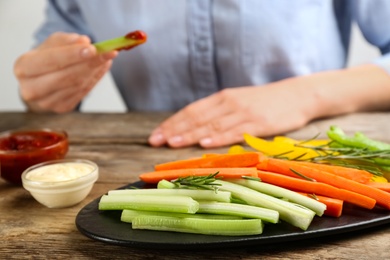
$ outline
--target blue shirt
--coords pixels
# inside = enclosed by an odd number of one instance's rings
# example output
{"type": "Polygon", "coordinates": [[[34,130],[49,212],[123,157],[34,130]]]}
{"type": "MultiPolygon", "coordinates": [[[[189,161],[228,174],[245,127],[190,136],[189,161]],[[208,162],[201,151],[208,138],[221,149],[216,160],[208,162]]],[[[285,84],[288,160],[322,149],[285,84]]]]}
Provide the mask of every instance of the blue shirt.
{"type": "Polygon", "coordinates": [[[374,62],[390,72],[390,0],[355,0],[351,1],[307,0],[168,0],[161,1],[147,0],[52,0],[48,2],[46,20],[36,34],[37,43],[42,42],[47,36],[56,31],[74,32],[89,35],[93,41],[99,41],[120,36],[135,30],[144,30],[148,36],[148,42],[128,52],[121,52],[115,60],[111,71],[114,80],[129,110],[155,110],[166,111],[179,109],[191,102],[225,88],[244,86],[260,86],[267,83],[291,77],[310,74],[321,71],[339,69],[345,66],[347,58],[351,23],[356,22],[367,40],[381,50],[383,56],[374,62]]]}

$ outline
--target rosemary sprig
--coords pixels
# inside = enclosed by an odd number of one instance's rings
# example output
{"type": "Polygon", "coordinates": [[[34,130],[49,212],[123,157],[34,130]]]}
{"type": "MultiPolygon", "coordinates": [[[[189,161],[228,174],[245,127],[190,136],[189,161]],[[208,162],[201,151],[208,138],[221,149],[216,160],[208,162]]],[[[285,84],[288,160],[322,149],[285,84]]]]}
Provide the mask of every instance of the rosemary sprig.
{"type": "Polygon", "coordinates": [[[293,160],[298,160],[307,154],[308,153],[303,153],[299,155],[294,158],[290,159],[293,160]]]}
{"type": "Polygon", "coordinates": [[[313,137],[302,141],[299,143],[306,143],[316,139],[320,136],[320,133],[318,133],[313,137]]]}
{"type": "Polygon", "coordinates": [[[173,183],[178,187],[183,187],[189,188],[202,189],[218,191],[218,187],[222,185],[214,182],[215,180],[219,178],[215,177],[217,176],[219,172],[218,172],[205,176],[193,176],[181,177],[175,180],[171,181],[173,183]]]}
{"type": "Polygon", "coordinates": [[[318,197],[313,193],[314,194],[308,194],[308,196],[318,201],[319,201],[318,197]]]}
{"type": "Polygon", "coordinates": [[[307,180],[309,181],[316,182],[316,180],[312,178],[306,176],[291,168],[290,169],[291,171],[302,178],[307,180]]]}
{"type": "Polygon", "coordinates": [[[299,144],[295,146],[314,150],[319,152],[319,156],[313,157],[305,160],[317,163],[323,163],[358,169],[367,171],[375,175],[379,176],[383,176],[383,171],[382,164],[379,164],[377,160],[387,160],[390,164],[390,150],[379,150],[375,151],[364,148],[342,147],[332,147],[330,142],[328,146],[310,146],[299,144]]]}
{"type": "Polygon", "coordinates": [[[278,154],[271,156],[275,158],[279,158],[283,159],[283,158],[287,159],[287,157],[282,156],[293,152],[293,150],[291,150],[278,154]]]}
{"type": "Polygon", "coordinates": [[[247,176],[242,176],[243,179],[251,180],[256,181],[261,181],[261,179],[257,177],[247,176]]]}
{"type": "Polygon", "coordinates": [[[365,158],[383,158],[390,159],[390,150],[370,150],[366,148],[361,148],[343,147],[321,146],[306,146],[304,145],[296,144],[297,148],[298,147],[306,148],[318,151],[324,153],[328,155],[340,156],[365,158]]]}

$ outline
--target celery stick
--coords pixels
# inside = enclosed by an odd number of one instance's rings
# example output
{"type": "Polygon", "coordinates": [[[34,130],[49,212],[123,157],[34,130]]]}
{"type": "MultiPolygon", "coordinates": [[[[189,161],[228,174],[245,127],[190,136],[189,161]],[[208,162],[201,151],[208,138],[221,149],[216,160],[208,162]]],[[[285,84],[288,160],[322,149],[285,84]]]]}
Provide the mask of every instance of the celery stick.
{"type": "Polygon", "coordinates": [[[173,189],[177,187],[175,184],[169,181],[165,180],[162,180],[158,182],[157,187],[159,189],[173,189]]]}
{"type": "Polygon", "coordinates": [[[187,218],[193,218],[214,219],[242,219],[242,217],[230,215],[226,215],[206,214],[190,214],[180,213],[164,212],[148,211],[132,210],[126,209],[122,211],[121,217],[121,221],[129,223],[132,223],[132,221],[135,217],[147,215],[145,216],[161,216],[168,217],[187,218]]]}
{"type": "Polygon", "coordinates": [[[296,192],[274,185],[262,182],[251,180],[243,179],[238,180],[232,180],[231,182],[242,185],[266,194],[270,195],[274,197],[286,199],[291,202],[293,202],[308,208],[314,211],[318,216],[322,216],[326,209],[326,205],[320,202],[306,196],[300,194],[296,192]]]}
{"type": "Polygon", "coordinates": [[[275,210],[279,212],[279,218],[284,221],[303,230],[307,230],[315,215],[315,212],[306,208],[294,204],[271,196],[257,191],[247,187],[234,183],[220,180],[216,180],[215,183],[221,184],[220,189],[231,192],[233,197],[236,197],[247,202],[247,204],[266,208],[275,210]]]}
{"type": "Polygon", "coordinates": [[[108,196],[121,195],[145,195],[168,196],[187,196],[192,198],[195,200],[208,200],[224,202],[230,202],[231,197],[231,193],[226,191],[201,190],[181,189],[126,189],[122,190],[112,190],[108,192],[108,196]]]}
{"type": "Polygon", "coordinates": [[[127,34],[127,35],[107,40],[99,42],[93,44],[96,48],[98,53],[103,53],[115,50],[127,50],[144,43],[147,39],[147,37],[145,33],[141,31],[136,31],[132,32],[127,34]]]}
{"type": "Polygon", "coordinates": [[[220,202],[210,201],[211,202],[205,201],[199,201],[199,209],[196,213],[220,214],[228,215],[239,216],[246,218],[251,218],[260,219],[267,222],[274,223],[278,223],[279,219],[279,215],[278,211],[273,210],[259,207],[255,206],[246,205],[231,203],[220,202]]]}
{"type": "Polygon", "coordinates": [[[183,218],[156,216],[140,216],[134,218],[132,222],[132,229],[145,229],[163,231],[169,231],[191,233],[211,235],[239,236],[244,235],[257,235],[263,233],[263,222],[259,219],[226,220],[190,218],[183,218]]]}
{"type": "Polygon", "coordinates": [[[186,196],[171,196],[149,195],[103,195],[99,202],[99,210],[116,210],[131,209],[151,211],[178,212],[176,213],[195,213],[199,207],[199,203],[190,197],[186,196]]]}

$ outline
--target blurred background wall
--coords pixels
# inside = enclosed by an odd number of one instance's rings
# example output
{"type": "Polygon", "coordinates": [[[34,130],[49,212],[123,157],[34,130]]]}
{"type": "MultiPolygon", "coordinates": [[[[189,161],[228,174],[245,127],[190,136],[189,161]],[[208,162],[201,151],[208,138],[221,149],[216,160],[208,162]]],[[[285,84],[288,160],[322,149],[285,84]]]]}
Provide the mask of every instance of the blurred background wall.
{"type": "MultiPolygon", "coordinates": [[[[27,51],[32,46],[33,42],[32,34],[43,20],[43,16],[45,5],[45,0],[0,0],[0,111],[23,111],[24,107],[19,97],[17,82],[13,75],[13,64],[19,55],[27,51]]],[[[106,75],[103,79],[91,92],[83,103],[82,111],[87,112],[124,112],[126,109],[117,91],[114,86],[110,75],[106,75]]],[[[352,41],[351,55],[348,64],[351,66],[367,62],[379,55],[377,50],[366,43],[358,30],[354,26],[352,41]]]]}

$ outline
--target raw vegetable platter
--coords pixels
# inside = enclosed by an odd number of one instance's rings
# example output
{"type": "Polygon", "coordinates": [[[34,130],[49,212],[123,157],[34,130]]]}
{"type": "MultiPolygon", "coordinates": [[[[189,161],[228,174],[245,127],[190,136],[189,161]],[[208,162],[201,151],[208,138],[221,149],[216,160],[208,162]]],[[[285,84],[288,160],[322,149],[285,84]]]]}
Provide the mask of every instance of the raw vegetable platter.
{"type": "MultiPolygon", "coordinates": [[[[92,239],[107,243],[123,246],[169,249],[188,249],[217,248],[237,246],[248,246],[279,243],[289,241],[293,241],[333,235],[355,231],[390,223],[390,212],[380,208],[376,208],[372,210],[367,210],[350,205],[346,206],[342,216],[338,218],[326,217],[315,217],[308,230],[302,231],[286,223],[282,223],[275,225],[270,225],[265,228],[263,234],[251,236],[215,236],[183,233],[142,230],[132,230],[131,224],[120,221],[120,211],[98,211],[98,205],[100,197],[87,205],[79,212],[76,218],[76,225],[79,231],[86,236],[92,239]]],[[[141,188],[145,188],[145,183],[141,182],[137,182],[122,188],[136,187],[141,188]]]]}
{"type": "Polygon", "coordinates": [[[390,185],[389,181],[390,163],[390,145],[369,139],[360,133],[351,138],[347,136],[338,127],[334,127],[327,133],[331,140],[319,146],[315,139],[315,146],[310,147],[282,137],[270,142],[247,135],[244,140],[256,152],[245,150],[241,147],[230,147],[228,154],[207,154],[201,157],[164,163],[154,166],[155,170],[139,176],[142,181],[130,184],[117,190],[109,191],[83,208],[76,217],[76,226],[81,233],[95,240],[118,245],[150,248],[191,249],[262,245],[329,236],[361,230],[390,223],[390,185]]]}

